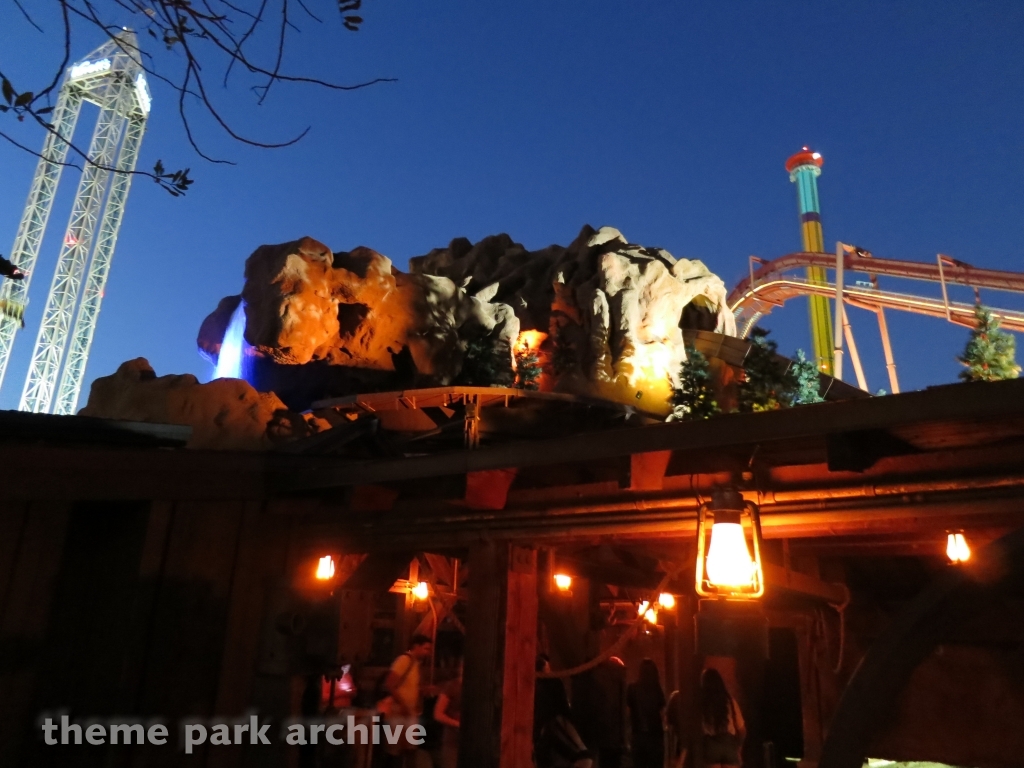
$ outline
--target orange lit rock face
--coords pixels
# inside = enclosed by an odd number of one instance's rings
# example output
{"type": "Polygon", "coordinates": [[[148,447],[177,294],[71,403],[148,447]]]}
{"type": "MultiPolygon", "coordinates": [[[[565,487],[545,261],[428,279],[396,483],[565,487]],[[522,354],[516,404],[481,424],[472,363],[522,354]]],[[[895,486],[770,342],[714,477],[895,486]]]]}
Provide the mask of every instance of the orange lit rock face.
{"type": "Polygon", "coordinates": [[[258,392],[245,382],[237,379],[219,379],[203,385],[191,374],[158,376],[143,357],[122,364],[114,374],[96,379],[92,385],[87,406],[80,411],[80,415],[123,420],[192,426],[192,434],[188,444],[190,448],[237,450],[265,450],[278,439],[303,435],[308,431],[301,416],[289,414],[275,394],[258,392]]]}
{"type": "MultiPolygon", "coordinates": [[[[246,339],[259,353],[281,364],[296,365],[322,360],[334,365],[385,371],[395,370],[396,356],[408,354],[418,375],[438,384],[450,383],[459,371],[462,353],[459,340],[471,334],[487,334],[510,348],[520,329],[513,308],[471,295],[446,277],[403,273],[394,269],[389,258],[363,246],[347,253],[332,254],[325,245],[309,238],[285,244],[260,247],[247,259],[242,297],[246,304],[246,339]]],[[[218,319],[232,303],[226,301],[205,322],[198,341],[201,349],[214,358],[220,342],[211,335],[227,322],[218,319]]]]}
{"type": "MultiPolygon", "coordinates": [[[[247,260],[242,298],[246,304],[246,339],[261,357],[285,367],[317,363],[334,369],[396,375],[381,385],[396,388],[457,383],[468,347],[482,337],[501,355],[524,345],[537,354],[543,369],[540,388],[593,395],[638,405],[646,411],[663,412],[685,354],[682,327],[736,334],[723,282],[700,262],[675,258],[666,251],[631,244],[614,228],[595,230],[587,226],[569,247],[553,245],[531,253],[505,235],[490,236],[474,245],[464,238],[410,261],[410,275],[394,269],[390,259],[364,246],[339,254],[309,237],[289,243],[259,247],[247,260]]],[[[236,299],[229,296],[204,322],[198,342],[201,350],[214,359],[236,299]]]]}

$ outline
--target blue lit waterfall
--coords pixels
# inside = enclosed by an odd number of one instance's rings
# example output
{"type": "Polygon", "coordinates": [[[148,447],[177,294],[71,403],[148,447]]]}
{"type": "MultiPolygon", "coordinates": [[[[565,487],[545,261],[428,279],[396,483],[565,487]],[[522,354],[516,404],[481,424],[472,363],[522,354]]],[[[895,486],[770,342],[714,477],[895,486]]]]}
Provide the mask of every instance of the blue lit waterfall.
{"type": "Polygon", "coordinates": [[[245,301],[241,301],[233,313],[222,341],[213,378],[234,378],[247,379],[248,358],[251,348],[244,339],[244,333],[246,324],[245,307],[245,301]]]}

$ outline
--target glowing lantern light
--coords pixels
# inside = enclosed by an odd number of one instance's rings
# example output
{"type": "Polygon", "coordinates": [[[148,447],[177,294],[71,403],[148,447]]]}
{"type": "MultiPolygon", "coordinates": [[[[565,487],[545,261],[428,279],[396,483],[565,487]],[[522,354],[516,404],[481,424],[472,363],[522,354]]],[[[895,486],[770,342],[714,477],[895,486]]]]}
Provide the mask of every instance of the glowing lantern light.
{"type": "Polygon", "coordinates": [[[332,557],[329,554],[319,558],[316,574],[316,578],[319,580],[329,580],[333,578],[335,574],[335,564],[332,557]]]}
{"type": "Polygon", "coordinates": [[[649,601],[644,601],[639,604],[638,609],[638,616],[643,616],[648,610],[650,606],[649,601]]]}
{"type": "Polygon", "coordinates": [[[757,505],[744,501],[740,493],[731,487],[714,491],[711,503],[701,505],[698,514],[698,552],[696,578],[696,591],[700,596],[733,599],[752,599],[764,596],[763,572],[761,562],[761,534],[757,505]],[[747,517],[747,525],[742,524],[747,517]]]}
{"type": "Polygon", "coordinates": [[[658,619],[656,610],[653,608],[648,608],[644,613],[644,618],[648,623],[652,625],[656,625],[658,619]]]}
{"type": "Polygon", "coordinates": [[[670,610],[675,607],[676,601],[673,595],[669,593],[661,593],[658,599],[658,603],[662,608],[670,610]]]}
{"type": "Polygon", "coordinates": [[[947,541],[946,554],[952,564],[959,564],[965,562],[971,558],[971,550],[962,531],[950,532],[947,537],[947,541]]]}
{"type": "Polygon", "coordinates": [[[419,600],[426,600],[429,595],[429,585],[423,581],[419,581],[411,590],[412,595],[419,600]]]}
{"type": "Polygon", "coordinates": [[[536,351],[547,338],[547,334],[543,332],[535,330],[525,330],[520,333],[514,345],[516,352],[536,351]]]}
{"type": "Polygon", "coordinates": [[[564,592],[569,590],[572,585],[572,576],[562,573],[558,573],[553,576],[556,587],[560,590],[564,592]]]}
{"type": "Polygon", "coordinates": [[[751,583],[754,565],[747,547],[742,525],[737,518],[736,522],[717,519],[725,515],[716,515],[716,520],[713,525],[706,563],[707,578],[713,585],[732,588],[741,588],[751,583]]]}

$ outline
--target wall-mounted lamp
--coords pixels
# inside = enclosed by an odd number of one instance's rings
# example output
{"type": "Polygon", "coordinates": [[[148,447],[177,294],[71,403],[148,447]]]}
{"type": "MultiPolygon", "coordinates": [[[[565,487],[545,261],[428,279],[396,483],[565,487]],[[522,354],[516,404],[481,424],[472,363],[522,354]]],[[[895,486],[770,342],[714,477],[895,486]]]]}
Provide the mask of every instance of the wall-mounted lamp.
{"type": "Polygon", "coordinates": [[[410,591],[414,598],[418,600],[426,600],[429,596],[429,592],[430,592],[428,583],[424,581],[420,581],[416,585],[412,587],[410,591]]]}
{"type": "Polygon", "coordinates": [[[961,531],[948,532],[947,539],[946,554],[951,564],[960,564],[969,560],[971,556],[971,551],[963,532],[961,531]]]}
{"type": "Polygon", "coordinates": [[[556,588],[562,592],[568,592],[572,586],[572,578],[570,575],[563,573],[556,573],[553,577],[556,588]]]}
{"type": "Polygon", "coordinates": [[[698,540],[695,589],[700,596],[730,599],[755,599],[764,595],[764,581],[761,557],[761,535],[758,506],[750,502],[746,502],[735,488],[722,488],[714,491],[711,502],[702,504],[698,512],[698,540]]]}
{"type": "Polygon", "coordinates": [[[332,556],[326,555],[319,558],[315,575],[316,579],[324,581],[333,579],[335,574],[335,564],[332,556]]]}
{"type": "Polygon", "coordinates": [[[658,604],[663,608],[669,610],[674,609],[676,602],[674,595],[667,593],[660,593],[658,600],[658,604]]]}

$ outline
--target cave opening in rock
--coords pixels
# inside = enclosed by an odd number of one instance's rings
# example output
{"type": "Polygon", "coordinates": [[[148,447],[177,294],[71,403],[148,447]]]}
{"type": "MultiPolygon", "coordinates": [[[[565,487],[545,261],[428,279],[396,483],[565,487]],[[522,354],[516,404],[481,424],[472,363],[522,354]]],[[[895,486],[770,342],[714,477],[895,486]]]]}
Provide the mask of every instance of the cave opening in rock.
{"type": "Polygon", "coordinates": [[[338,305],[339,335],[343,338],[352,337],[369,313],[369,308],[366,304],[356,303],[347,304],[343,303],[338,305]]]}

